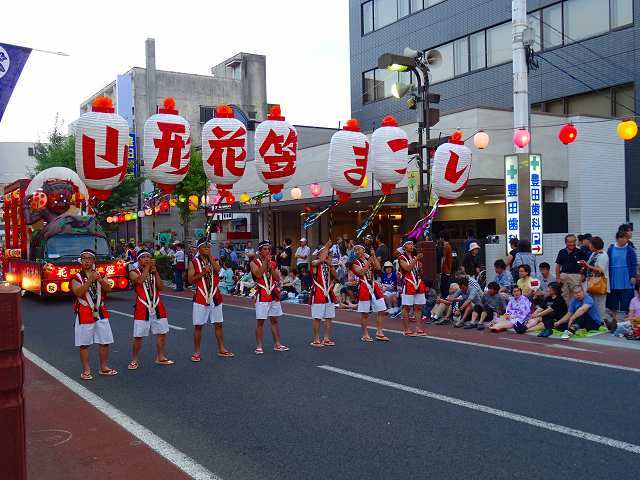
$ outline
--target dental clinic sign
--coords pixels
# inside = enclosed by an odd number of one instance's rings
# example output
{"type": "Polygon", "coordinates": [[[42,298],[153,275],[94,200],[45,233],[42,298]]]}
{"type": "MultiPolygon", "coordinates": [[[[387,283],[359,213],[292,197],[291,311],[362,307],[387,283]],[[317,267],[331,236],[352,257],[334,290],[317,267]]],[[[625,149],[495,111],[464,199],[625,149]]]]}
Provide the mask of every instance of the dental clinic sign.
{"type": "Polygon", "coordinates": [[[514,154],[505,156],[505,228],[507,239],[507,250],[509,250],[508,241],[514,238],[531,239],[532,253],[540,256],[543,252],[542,184],[541,156],[537,154],[514,154]]]}

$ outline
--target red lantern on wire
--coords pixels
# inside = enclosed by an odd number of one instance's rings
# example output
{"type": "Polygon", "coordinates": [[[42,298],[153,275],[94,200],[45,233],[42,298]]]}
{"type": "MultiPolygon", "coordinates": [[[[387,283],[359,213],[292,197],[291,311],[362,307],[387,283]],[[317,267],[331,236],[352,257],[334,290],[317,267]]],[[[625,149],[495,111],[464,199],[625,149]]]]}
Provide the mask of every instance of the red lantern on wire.
{"type": "Polygon", "coordinates": [[[558,134],[559,139],[565,146],[575,141],[577,137],[577,130],[575,126],[571,123],[566,123],[560,130],[558,134]]]}
{"type": "Polygon", "coordinates": [[[225,197],[226,204],[232,205],[234,202],[235,204],[235,197],[231,194],[230,194],[225,197]]]}
{"type": "Polygon", "coordinates": [[[519,148],[525,148],[530,142],[531,137],[530,133],[527,129],[523,128],[518,128],[515,132],[513,139],[514,144],[519,148]]]}

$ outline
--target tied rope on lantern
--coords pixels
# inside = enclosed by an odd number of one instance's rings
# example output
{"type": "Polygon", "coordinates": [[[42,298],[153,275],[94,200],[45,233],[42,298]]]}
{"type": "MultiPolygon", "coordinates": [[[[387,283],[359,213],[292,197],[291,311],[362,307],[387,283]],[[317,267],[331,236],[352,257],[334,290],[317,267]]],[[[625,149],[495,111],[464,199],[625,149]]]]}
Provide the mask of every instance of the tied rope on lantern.
{"type": "Polygon", "coordinates": [[[372,224],[375,217],[384,204],[388,196],[384,195],[380,197],[372,209],[368,217],[361,224],[356,230],[356,239],[360,238],[372,224]]]}
{"type": "Polygon", "coordinates": [[[424,238],[429,234],[432,223],[437,214],[438,210],[438,205],[439,201],[437,199],[430,212],[416,223],[411,231],[407,234],[407,238],[416,241],[424,238]]]}
{"type": "Polygon", "coordinates": [[[310,228],[319,220],[321,216],[330,211],[337,205],[341,202],[338,200],[332,200],[326,208],[318,212],[310,213],[307,217],[304,222],[303,227],[306,230],[310,228]]]}

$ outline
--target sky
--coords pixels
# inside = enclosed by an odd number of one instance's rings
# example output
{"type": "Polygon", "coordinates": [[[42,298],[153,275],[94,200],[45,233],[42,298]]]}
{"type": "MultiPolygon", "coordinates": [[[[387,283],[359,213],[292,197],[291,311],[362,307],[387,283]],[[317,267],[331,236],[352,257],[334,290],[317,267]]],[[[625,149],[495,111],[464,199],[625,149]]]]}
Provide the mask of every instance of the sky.
{"type": "Polygon", "coordinates": [[[269,102],[281,104],[288,121],[297,124],[337,127],[338,122],[350,118],[348,2],[344,0],[233,0],[131,1],[113,0],[106,2],[67,0],[21,0],[3,5],[0,42],[68,53],[68,57],[32,52],[0,123],[0,141],[43,141],[54,127],[57,114],[66,134],[67,124],[78,118],[80,103],[133,66],[145,67],[145,39],[152,36],[156,41],[156,65],[158,69],[209,75],[210,68],[239,52],[263,54],[267,56],[267,90],[269,102]]]}

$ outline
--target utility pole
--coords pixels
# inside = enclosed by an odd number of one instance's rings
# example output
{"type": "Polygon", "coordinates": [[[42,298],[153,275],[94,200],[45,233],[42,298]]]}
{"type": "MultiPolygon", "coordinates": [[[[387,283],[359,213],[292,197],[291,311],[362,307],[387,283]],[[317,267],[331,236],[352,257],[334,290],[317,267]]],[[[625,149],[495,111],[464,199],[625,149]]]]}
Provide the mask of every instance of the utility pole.
{"type": "MultiPolygon", "coordinates": [[[[146,90],[147,118],[157,113],[157,93],[156,72],[155,49],[155,40],[152,38],[147,38],[145,42],[145,58],[146,90]]],[[[137,175],[142,176],[141,166],[143,165],[143,160],[140,154],[143,150],[143,144],[144,140],[142,135],[139,142],[137,142],[138,150],[136,157],[137,164],[137,175]]],[[[138,200],[138,210],[142,210],[142,185],[138,184],[137,190],[138,200]]],[[[139,240],[142,240],[142,219],[136,219],[137,233],[139,240]]],[[[155,227],[154,229],[154,237],[152,241],[156,244],[155,233],[155,227]]]]}
{"type": "MultiPolygon", "coordinates": [[[[530,133],[530,127],[529,116],[530,108],[528,90],[527,48],[525,44],[525,33],[528,27],[527,18],[527,0],[512,0],[512,49],[513,71],[513,112],[514,132],[519,129],[524,129],[530,133]]],[[[530,205],[531,201],[529,189],[530,179],[529,181],[530,168],[528,155],[518,156],[517,176],[518,196],[517,214],[518,222],[518,238],[531,239],[531,216],[530,205]]],[[[514,144],[515,154],[530,154],[530,144],[520,148],[514,144]]],[[[507,218],[509,215],[509,210],[507,210],[507,218]]],[[[509,201],[506,208],[509,209],[509,201]]],[[[515,216],[512,209],[511,214],[515,216]]]]}

